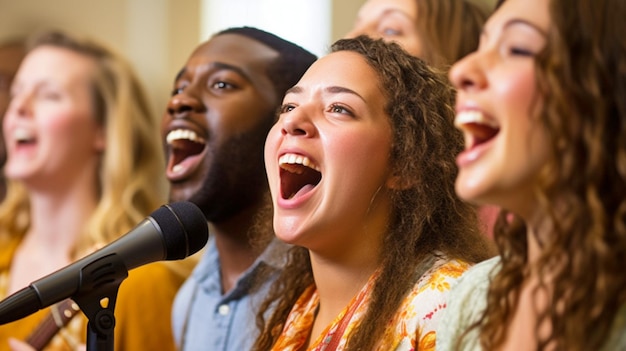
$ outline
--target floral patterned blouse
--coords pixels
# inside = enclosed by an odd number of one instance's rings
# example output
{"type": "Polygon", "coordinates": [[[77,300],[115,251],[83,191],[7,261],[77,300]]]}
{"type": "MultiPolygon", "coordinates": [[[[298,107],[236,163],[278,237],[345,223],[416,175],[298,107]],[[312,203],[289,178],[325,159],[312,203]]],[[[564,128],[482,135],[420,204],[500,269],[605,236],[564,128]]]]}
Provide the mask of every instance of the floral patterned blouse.
{"type": "MultiPolygon", "coordinates": [[[[456,280],[471,266],[467,263],[455,260],[449,260],[439,256],[429,261],[426,272],[418,279],[413,288],[405,298],[374,350],[386,351],[395,350],[435,350],[435,330],[444,309],[446,308],[448,292],[456,280]]],[[[376,276],[375,273],[361,290],[335,319],[309,347],[308,351],[319,351],[344,350],[349,334],[357,327],[366,311],[376,276]],[[329,346],[334,335],[339,331],[341,336],[337,345],[329,346]],[[345,327],[343,334],[340,330],[345,327]]],[[[308,339],[312,328],[319,302],[319,298],[316,287],[312,285],[305,290],[292,309],[286,321],[285,326],[279,338],[272,348],[273,351],[296,351],[301,350],[308,339]]]]}

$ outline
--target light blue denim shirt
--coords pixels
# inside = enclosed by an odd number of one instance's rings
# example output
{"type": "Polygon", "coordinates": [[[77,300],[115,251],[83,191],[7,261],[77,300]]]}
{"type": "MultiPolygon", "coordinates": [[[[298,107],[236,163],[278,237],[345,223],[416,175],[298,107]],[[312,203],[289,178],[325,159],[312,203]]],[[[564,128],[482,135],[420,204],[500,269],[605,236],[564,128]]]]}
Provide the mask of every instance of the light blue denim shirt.
{"type": "Polygon", "coordinates": [[[219,259],[215,242],[212,238],[207,245],[206,251],[190,276],[178,292],[173,305],[172,319],[174,336],[178,349],[182,351],[241,351],[250,349],[258,334],[255,322],[257,307],[263,300],[271,284],[276,278],[284,260],[285,245],[275,239],[265,251],[242,276],[231,291],[224,295],[222,293],[219,265],[219,259]],[[273,272],[260,289],[250,294],[251,285],[261,266],[272,266],[273,272]]]}

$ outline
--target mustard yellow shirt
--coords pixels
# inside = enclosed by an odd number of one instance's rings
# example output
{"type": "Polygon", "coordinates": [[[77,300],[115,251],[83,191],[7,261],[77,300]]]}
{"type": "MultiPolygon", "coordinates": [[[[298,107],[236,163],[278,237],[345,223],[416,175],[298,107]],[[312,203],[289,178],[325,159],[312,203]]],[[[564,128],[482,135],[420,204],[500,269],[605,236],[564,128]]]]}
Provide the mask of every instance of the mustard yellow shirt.
{"type": "MultiPolygon", "coordinates": [[[[176,350],[171,329],[171,306],[177,291],[190,272],[185,263],[177,261],[175,262],[156,262],[131,270],[128,277],[121,284],[116,302],[115,313],[116,322],[114,338],[114,350],[121,351],[157,350],[161,351],[176,350]]],[[[44,350],[49,351],[74,351],[79,344],[85,344],[87,318],[80,312],[67,326],[61,330],[44,350]]],[[[50,308],[45,308],[36,313],[17,321],[0,326],[0,351],[10,351],[7,340],[11,337],[21,340],[25,340],[46,315],[50,312],[50,308]]],[[[15,241],[5,246],[0,247],[0,299],[6,298],[8,273],[13,255],[19,242],[15,241]]]]}

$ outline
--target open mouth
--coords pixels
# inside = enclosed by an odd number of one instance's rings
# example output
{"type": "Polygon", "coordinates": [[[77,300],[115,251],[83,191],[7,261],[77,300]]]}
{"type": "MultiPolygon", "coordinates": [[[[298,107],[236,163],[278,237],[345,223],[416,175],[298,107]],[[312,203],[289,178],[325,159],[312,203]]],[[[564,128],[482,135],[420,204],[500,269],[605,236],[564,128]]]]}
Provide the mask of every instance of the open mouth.
{"type": "Polygon", "coordinates": [[[18,145],[25,145],[34,144],[36,141],[35,135],[29,130],[22,128],[16,128],[14,131],[13,137],[15,141],[18,145]]]}
{"type": "Polygon", "coordinates": [[[464,132],[466,148],[470,149],[487,142],[494,138],[500,132],[500,127],[494,120],[487,118],[484,114],[479,111],[465,111],[457,114],[454,122],[455,126],[464,132]]]}
{"type": "Polygon", "coordinates": [[[321,180],[322,176],[318,166],[312,163],[308,157],[295,154],[284,154],[279,159],[281,186],[281,195],[283,199],[292,199],[302,195],[310,191],[318,185],[321,180]]]}
{"type": "Polygon", "coordinates": [[[170,148],[170,158],[168,166],[169,169],[176,173],[180,172],[184,167],[185,161],[201,153],[204,149],[206,145],[206,140],[195,133],[194,131],[186,129],[176,129],[169,132],[166,137],[167,144],[170,148]]]}

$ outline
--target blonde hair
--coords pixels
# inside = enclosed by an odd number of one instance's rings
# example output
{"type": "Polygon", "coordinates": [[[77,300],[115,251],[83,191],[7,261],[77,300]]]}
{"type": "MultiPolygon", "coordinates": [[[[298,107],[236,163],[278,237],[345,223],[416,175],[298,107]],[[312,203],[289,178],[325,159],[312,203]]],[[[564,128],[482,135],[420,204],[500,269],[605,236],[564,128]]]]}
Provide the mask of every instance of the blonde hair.
{"type": "MultiPolygon", "coordinates": [[[[151,110],[145,91],[129,63],[116,53],[102,45],[89,40],[82,40],[57,31],[51,31],[34,36],[29,42],[29,50],[42,46],[56,46],[93,58],[97,68],[93,75],[92,88],[92,103],[96,120],[105,127],[106,144],[100,164],[98,184],[99,201],[83,230],[84,234],[76,244],[75,255],[81,255],[97,246],[110,242],[131,229],[166,200],[167,188],[164,176],[164,160],[158,120],[151,110]]],[[[29,202],[26,190],[22,185],[14,181],[8,181],[7,197],[0,207],[0,244],[9,240],[22,237],[30,226],[29,202]]]]}

